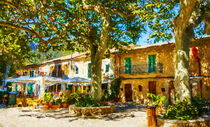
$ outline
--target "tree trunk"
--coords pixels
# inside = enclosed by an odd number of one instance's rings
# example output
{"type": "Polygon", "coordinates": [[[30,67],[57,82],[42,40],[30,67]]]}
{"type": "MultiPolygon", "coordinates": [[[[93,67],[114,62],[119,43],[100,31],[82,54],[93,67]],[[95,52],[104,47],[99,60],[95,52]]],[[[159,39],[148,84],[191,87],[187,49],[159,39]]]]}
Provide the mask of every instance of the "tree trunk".
{"type": "MultiPolygon", "coordinates": [[[[175,48],[175,82],[176,98],[177,102],[179,100],[181,101],[186,100],[191,101],[191,96],[189,78],[189,50],[190,42],[192,41],[193,37],[193,27],[189,26],[188,26],[185,31],[182,32],[182,31],[175,32],[175,41],[176,39],[175,48]]],[[[175,29],[178,30],[180,29],[175,29]]]]}
{"type": "Polygon", "coordinates": [[[104,54],[102,54],[100,53],[98,48],[96,47],[98,46],[92,46],[91,51],[91,96],[96,99],[101,99],[102,95],[102,90],[101,86],[102,76],[101,68],[102,66],[102,58],[104,54]]]}
{"type": "Polygon", "coordinates": [[[191,41],[192,41],[194,34],[193,30],[193,26],[190,24],[192,23],[190,20],[191,17],[196,5],[197,1],[198,0],[180,0],[180,7],[179,14],[178,16],[174,18],[174,25],[175,45],[175,85],[176,97],[176,101],[180,100],[181,101],[186,100],[191,101],[190,85],[189,80],[189,46],[191,41]]]}
{"type": "Polygon", "coordinates": [[[6,81],[8,77],[10,71],[11,63],[9,63],[6,65],[6,69],[4,77],[2,84],[1,90],[4,90],[6,87],[7,81],[6,81]]]}

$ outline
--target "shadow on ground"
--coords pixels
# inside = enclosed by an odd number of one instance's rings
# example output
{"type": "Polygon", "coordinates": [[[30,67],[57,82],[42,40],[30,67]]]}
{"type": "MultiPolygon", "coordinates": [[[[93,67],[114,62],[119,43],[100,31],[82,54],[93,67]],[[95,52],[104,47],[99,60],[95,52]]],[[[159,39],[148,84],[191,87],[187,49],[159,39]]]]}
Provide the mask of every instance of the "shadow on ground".
{"type": "Polygon", "coordinates": [[[129,117],[131,118],[136,117],[135,114],[135,112],[146,112],[145,107],[139,104],[133,103],[117,103],[113,104],[116,108],[115,109],[115,113],[110,114],[106,115],[86,117],[76,116],[71,116],[69,113],[68,109],[49,110],[45,111],[43,110],[39,110],[31,112],[26,112],[23,114],[19,116],[21,117],[30,117],[43,118],[47,118],[61,119],[68,118],[70,123],[71,122],[80,119],[98,119],[108,121],[119,121],[121,119],[129,117]]]}

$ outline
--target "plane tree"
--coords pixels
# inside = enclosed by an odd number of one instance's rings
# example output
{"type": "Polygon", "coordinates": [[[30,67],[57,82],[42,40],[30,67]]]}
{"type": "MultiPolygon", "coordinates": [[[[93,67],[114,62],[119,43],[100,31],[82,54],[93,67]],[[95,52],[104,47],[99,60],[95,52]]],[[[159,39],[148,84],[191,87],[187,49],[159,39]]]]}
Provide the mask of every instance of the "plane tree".
{"type": "MultiPolygon", "coordinates": [[[[201,1],[175,0],[146,0],[142,1],[134,0],[24,0],[26,1],[18,0],[4,0],[0,2],[1,10],[0,25],[4,27],[8,27],[22,31],[26,33],[29,40],[37,43],[39,51],[46,51],[51,48],[58,49],[63,49],[81,51],[89,51],[91,58],[91,93],[92,97],[99,99],[101,98],[101,65],[104,54],[110,53],[110,49],[117,49],[122,50],[126,46],[135,42],[140,37],[141,33],[145,32],[148,26],[152,30],[150,37],[155,39],[153,41],[167,40],[172,38],[172,33],[167,31],[174,28],[174,32],[176,43],[175,76],[175,83],[177,94],[181,99],[188,98],[189,92],[189,41],[192,36],[184,38],[187,32],[186,28],[190,23],[191,19],[196,19],[206,11],[203,7],[208,5],[205,0],[201,1]],[[174,13],[177,5],[180,5],[179,14],[178,16],[174,13]],[[198,12],[196,16],[192,14],[198,12]],[[172,19],[176,16],[178,17],[173,20],[172,19]]],[[[199,18],[200,22],[209,18],[199,18]]],[[[192,26],[195,28],[199,23],[197,23],[192,26]]]]}
{"type": "Polygon", "coordinates": [[[22,31],[26,33],[29,40],[36,41],[39,51],[46,51],[52,48],[57,50],[62,49],[81,51],[89,51],[91,59],[91,96],[97,99],[100,99],[102,95],[101,88],[101,73],[102,59],[105,53],[109,54],[111,49],[123,49],[123,47],[135,42],[140,36],[141,32],[145,31],[145,26],[142,19],[132,13],[132,7],[137,4],[135,0],[98,0],[28,0],[24,1],[18,0],[4,0],[0,1],[1,9],[0,26],[7,27],[22,31]]]}
{"type": "MultiPolygon", "coordinates": [[[[210,35],[210,2],[207,0],[162,0],[156,1],[158,0],[154,0],[147,2],[147,5],[145,6],[146,10],[152,10],[148,8],[152,8],[155,17],[153,20],[149,20],[148,23],[152,25],[148,25],[152,31],[150,36],[155,38],[157,40],[164,38],[171,37],[170,33],[167,34],[167,29],[172,29],[174,35],[175,41],[175,53],[174,60],[175,66],[174,64],[175,74],[175,83],[176,99],[181,101],[186,100],[191,101],[190,83],[189,72],[189,55],[190,43],[196,39],[196,36],[198,36],[206,34],[210,35]],[[162,5],[172,5],[167,7],[162,5]],[[159,9],[162,7],[163,9],[159,9]],[[163,11],[163,13],[159,12],[163,11]]],[[[141,15],[141,11],[136,13],[141,15]]]]}
{"type": "Polygon", "coordinates": [[[1,87],[2,90],[6,88],[6,83],[7,85],[6,79],[7,79],[9,75],[14,75],[16,74],[14,70],[23,66],[27,64],[29,58],[32,57],[31,54],[31,48],[29,45],[29,43],[25,43],[27,40],[27,38],[25,34],[15,30],[8,28],[3,28],[1,25],[0,28],[0,48],[1,52],[0,59],[0,79],[3,79],[1,87]]]}

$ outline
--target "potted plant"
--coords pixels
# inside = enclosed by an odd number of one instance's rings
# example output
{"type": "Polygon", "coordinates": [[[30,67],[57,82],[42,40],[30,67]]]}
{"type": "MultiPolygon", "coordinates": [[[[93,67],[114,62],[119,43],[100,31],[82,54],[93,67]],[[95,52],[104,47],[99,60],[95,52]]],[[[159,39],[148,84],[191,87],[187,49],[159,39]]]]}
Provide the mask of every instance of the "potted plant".
{"type": "Polygon", "coordinates": [[[72,97],[73,99],[71,92],[69,91],[65,91],[64,93],[63,91],[62,98],[62,106],[63,108],[67,108],[69,105],[75,103],[73,102],[72,101],[72,97]]]}
{"type": "Polygon", "coordinates": [[[44,98],[45,106],[44,104],[45,109],[49,109],[50,107],[50,105],[49,105],[52,98],[52,97],[51,93],[45,92],[44,94],[44,98]]]}
{"type": "Polygon", "coordinates": [[[60,108],[61,104],[61,99],[59,98],[55,99],[53,99],[52,102],[52,107],[51,105],[52,109],[55,109],[60,108]]]}
{"type": "Polygon", "coordinates": [[[156,108],[156,114],[157,116],[160,110],[160,113],[163,113],[163,108],[164,104],[168,101],[167,100],[165,96],[157,95],[150,93],[147,94],[148,99],[147,102],[147,106],[151,106],[156,108]]]}

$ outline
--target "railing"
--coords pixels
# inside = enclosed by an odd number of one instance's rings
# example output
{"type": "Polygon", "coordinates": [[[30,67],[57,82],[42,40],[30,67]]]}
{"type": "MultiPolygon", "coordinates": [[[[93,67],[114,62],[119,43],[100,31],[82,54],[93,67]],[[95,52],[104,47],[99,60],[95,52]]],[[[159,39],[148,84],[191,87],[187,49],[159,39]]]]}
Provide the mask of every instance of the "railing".
{"type": "Polygon", "coordinates": [[[149,67],[148,66],[150,65],[146,64],[143,64],[133,65],[130,67],[121,66],[117,66],[115,69],[117,70],[114,70],[118,73],[116,74],[138,74],[151,73],[151,72],[158,73],[163,73],[163,65],[162,63],[158,63],[156,66],[156,69],[153,70],[155,71],[151,71],[150,69],[150,72],[149,71],[149,67]]]}

